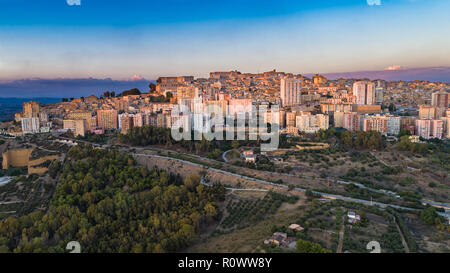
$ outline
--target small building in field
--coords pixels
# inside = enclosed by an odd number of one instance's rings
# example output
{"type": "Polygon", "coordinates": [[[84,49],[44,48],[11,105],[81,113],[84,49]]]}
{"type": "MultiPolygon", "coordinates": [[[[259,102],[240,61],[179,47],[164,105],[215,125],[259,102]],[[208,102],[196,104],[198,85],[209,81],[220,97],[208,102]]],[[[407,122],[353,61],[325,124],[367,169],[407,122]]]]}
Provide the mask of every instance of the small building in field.
{"type": "Polygon", "coordinates": [[[264,244],[269,245],[269,244],[279,246],[282,244],[285,239],[287,239],[287,234],[285,233],[279,232],[275,232],[270,238],[264,241],[264,244]]]}
{"type": "Polygon", "coordinates": [[[245,157],[245,161],[248,162],[255,163],[257,158],[256,155],[249,155],[245,157]]]}
{"type": "Polygon", "coordinates": [[[297,224],[292,224],[287,228],[294,231],[300,231],[300,232],[304,230],[304,228],[297,224]]]}
{"type": "Polygon", "coordinates": [[[352,211],[350,211],[347,213],[348,221],[349,223],[353,224],[360,221],[360,215],[359,215],[352,211]]]}
{"type": "Polygon", "coordinates": [[[246,150],[248,151],[244,151],[241,153],[241,157],[244,158],[248,156],[254,155],[254,152],[251,150],[246,150]]]}

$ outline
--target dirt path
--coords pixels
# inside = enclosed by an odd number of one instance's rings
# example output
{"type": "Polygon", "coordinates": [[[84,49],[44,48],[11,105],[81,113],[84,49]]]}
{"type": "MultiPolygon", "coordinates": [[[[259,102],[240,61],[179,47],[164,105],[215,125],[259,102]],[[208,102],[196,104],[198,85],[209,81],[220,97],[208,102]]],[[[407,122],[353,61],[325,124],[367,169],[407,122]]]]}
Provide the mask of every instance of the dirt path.
{"type": "Polygon", "coordinates": [[[394,222],[396,226],[401,238],[402,244],[405,250],[405,253],[410,253],[410,251],[406,241],[402,232],[399,226],[396,221],[395,216],[394,218],[394,222]]]}
{"type": "Polygon", "coordinates": [[[337,250],[336,252],[338,253],[342,253],[343,248],[343,244],[345,232],[345,223],[343,223],[340,231],[339,232],[339,241],[338,245],[337,250]]]}

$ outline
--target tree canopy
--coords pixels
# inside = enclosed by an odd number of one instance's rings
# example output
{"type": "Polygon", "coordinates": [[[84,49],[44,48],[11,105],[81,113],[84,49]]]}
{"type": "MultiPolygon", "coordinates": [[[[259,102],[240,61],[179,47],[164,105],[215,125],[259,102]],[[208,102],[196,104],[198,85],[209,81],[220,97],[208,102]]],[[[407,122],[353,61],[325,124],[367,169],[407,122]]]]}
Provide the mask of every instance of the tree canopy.
{"type": "Polygon", "coordinates": [[[59,181],[47,212],[36,211],[19,218],[8,218],[0,223],[0,251],[9,252],[64,252],[68,241],[78,241],[82,247],[82,252],[171,252],[178,251],[190,245],[196,237],[201,228],[215,219],[218,211],[216,200],[222,196],[224,191],[221,186],[207,187],[198,183],[198,177],[192,177],[185,181],[179,176],[155,169],[150,170],[136,165],[135,160],[129,155],[113,150],[94,149],[90,146],[75,146],[68,153],[64,164],[51,165],[52,173],[59,181]]]}

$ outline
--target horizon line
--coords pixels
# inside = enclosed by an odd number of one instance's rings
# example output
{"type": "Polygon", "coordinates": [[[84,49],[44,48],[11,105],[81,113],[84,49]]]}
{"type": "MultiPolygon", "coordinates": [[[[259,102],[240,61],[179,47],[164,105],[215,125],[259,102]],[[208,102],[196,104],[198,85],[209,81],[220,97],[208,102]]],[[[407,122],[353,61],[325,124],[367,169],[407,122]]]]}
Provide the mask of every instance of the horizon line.
{"type": "MultiPolygon", "coordinates": [[[[185,73],[177,75],[170,74],[166,76],[159,76],[154,79],[149,79],[140,75],[141,74],[134,74],[142,77],[141,79],[124,78],[102,77],[95,77],[91,76],[87,77],[35,77],[31,77],[8,79],[1,79],[0,77],[0,82],[6,82],[40,80],[107,80],[123,82],[129,82],[156,81],[160,77],[174,77],[186,74],[188,76],[192,76],[185,73]]],[[[401,66],[397,69],[390,70],[386,68],[382,70],[356,70],[352,71],[332,72],[313,72],[303,73],[280,71],[273,69],[278,72],[293,74],[296,75],[317,75],[315,74],[324,75],[344,74],[361,73],[371,73],[380,72],[389,73],[404,72],[410,70],[425,69],[429,69],[450,68],[450,65],[446,66],[437,66],[415,67],[405,67],[401,66]]],[[[262,74],[266,72],[270,72],[274,70],[271,70],[260,72],[243,72],[237,69],[233,69],[229,70],[223,69],[225,70],[218,70],[210,71],[210,73],[215,72],[228,72],[237,71],[243,74],[262,74]]],[[[193,76],[197,79],[206,77],[199,77],[193,76]]]]}

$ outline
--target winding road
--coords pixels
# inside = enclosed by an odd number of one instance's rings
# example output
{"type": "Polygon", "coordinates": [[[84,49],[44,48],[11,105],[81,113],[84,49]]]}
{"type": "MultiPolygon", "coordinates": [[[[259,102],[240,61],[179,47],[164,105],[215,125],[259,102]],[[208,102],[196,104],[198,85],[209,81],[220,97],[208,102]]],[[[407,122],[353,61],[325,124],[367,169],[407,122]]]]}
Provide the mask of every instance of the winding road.
{"type": "MultiPolygon", "coordinates": [[[[412,211],[416,209],[390,204],[353,198],[339,195],[324,193],[322,192],[312,191],[313,193],[318,194],[325,198],[335,200],[341,200],[345,201],[358,203],[370,206],[374,205],[378,206],[382,208],[390,207],[398,209],[407,210],[412,211]]],[[[256,182],[262,184],[285,189],[290,189],[287,185],[273,183],[268,181],[241,175],[218,169],[210,167],[207,169],[210,170],[228,175],[234,176],[243,179],[256,182]]],[[[141,154],[133,153],[134,156],[149,157],[167,159],[172,160],[186,164],[203,168],[205,166],[203,165],[184,160],[175,158],[158,155],[146,154],[141,154]]],[[[306,192],[306,189],[295,187],[292,190],[303,192],[306,192]]]]}
{"type": "Polygon", "coordinates": [[[0,177],[0,186],[4,185],[10,182],[11,180],[12,182],[13,177],[0,177]]]}
{"type": "Polygon", "coordinates": [[[228,150],[226,151],[222,154],[222,158],[224,162],[228,162],[226,158],[227,153],[231,151],[232,150],[228,150]]]}
{"type": "MultiPolygon", "coordinates": [[[[328,199],[336,199],[350,202],[354,202],[370,206],[375,205],[384,208],[389,207],[412,211],[416,209],[395,205],[359,199],[343,196],[313,191],[313,193],[319,194],[328,199]]],[[[237,177],[263,184],[281,188],[288,189],[288,186],[282,184],[278,184],[267,181],[233,173],[210,167],[209,168],[210,170],[237,177]]],[[[335,183],[344,184],[353,184],[358,187],[392,196],[396,198],[402,198],[394,192],[370,188],[358,183],[351,182],[333,179],[335,183]]],[[[437,202],[429,200],[422,200],[422,203],[436,207],[445,209],[445,212],[439,212],[440,215],[450,219],[450,204],[437,202]]],[[[169,159],[199,167],[204,167],[206,166],[188,161],[165,156],[133,153],[136,156],[158,157],[160,158],[169,159]]],[[[200,159],[218,162],[218,161],[213,160],[196,155],[188,154],[190,156],[196,157],[200,159]]],[[[111,148],[111,145],[105,144],[106,145],[94,144],[94,146],[104,148],[111,148]]],[[[222,158],[226,165],[227,164],[226,154],[231,150],[223,152],[222,158]]],[[[296,186],[293,190],[304,192],[307,190],[296,186]]],[[[151,147],[150,150],[163,151],[167,150],[151,147]]],[[[140,147],[131,147],[126,150],[130,153],[129,149],[143,149],[140,147]]],[[[263,172],[276,175],[280,175],[280,173],[276,173],[267,171],[263,172]]],[[[295,176],[291,174],[281,174],[286,176],[295,176]]],[[[93,144],[86,141],[80,141],[86,143],[93,144]]],[[[320,179],[319,177],[314,179],[320,179]]],[[[179,153],[174,151],[172,152],[179,153]]]]}

